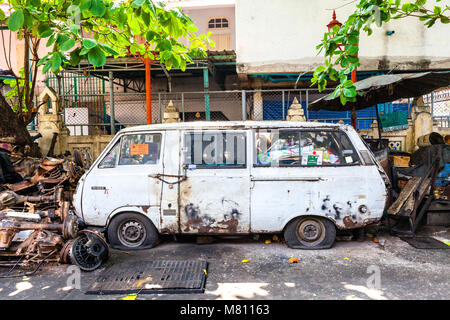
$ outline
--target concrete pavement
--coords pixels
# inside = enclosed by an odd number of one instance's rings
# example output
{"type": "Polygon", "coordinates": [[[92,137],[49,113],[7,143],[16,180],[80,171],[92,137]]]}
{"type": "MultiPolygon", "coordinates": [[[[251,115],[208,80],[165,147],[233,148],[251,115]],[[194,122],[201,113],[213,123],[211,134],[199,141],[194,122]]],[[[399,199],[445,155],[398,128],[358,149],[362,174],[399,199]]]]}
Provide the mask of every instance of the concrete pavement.
{"type": "MultiPolygon", "coordinates": [[[[352,299],[450,299],[450,250],[435,249],[431,250],[416,249],[398,238],[385,234],[378,234],[379,244],[368,238],[364,242],[352,241],[337,241],[332,249],[315,251],[290,249],[285,244],[278,242],[264,243],[272,236],[261,236],[257,241],[251,237],[230,239],[216,238],[212,244],[195,244],[195,238],[185,238],[176,242],[171,238],[162,239],[161,243],[153,249],[138,251],[126,251],[111,250],[111,256],[106,265],[127,261],[177,259],[205,260],[209,262],[208,275],[205,294],[140,294],[137,299],[192,299],[196,300],[211,299],[352,299]],[[289,263],[290,257],[296,257],[301,262],[293,264],[289,263]],[[242,264],[243,258],[249,261],[242,264]]],[[[0,279],[0,299],[121,299],[126,295],[88,295],[84,293],[93,283],[103,268],[90,273],[81,272],[81,289],[75,289],[67,283],[69,265],[52,266],[46,265],[39,270],[36,275],[28,278],[0,279]]],[[[433,230],[433,234],[444,239],[450,239],[449,228],[433,230]]]]}

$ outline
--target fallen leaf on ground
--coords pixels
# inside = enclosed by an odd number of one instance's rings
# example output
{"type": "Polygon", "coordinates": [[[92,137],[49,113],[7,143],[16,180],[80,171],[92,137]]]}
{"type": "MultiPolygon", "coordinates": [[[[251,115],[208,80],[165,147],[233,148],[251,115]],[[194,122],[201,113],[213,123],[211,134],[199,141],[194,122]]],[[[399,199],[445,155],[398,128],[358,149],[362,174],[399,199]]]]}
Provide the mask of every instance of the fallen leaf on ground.
{"type": "Polygon", "coordinates": [[[248,263],[250,261],[246,259],[245,259],[240,262],[244,263],[248,263]]]}
{"type": "Polygon", "coordinates": [[[289,259],[289,263],[299,263],[300,261],[296,258],[292,257],[289,259]]]}
{"type": "Polygon", "coordinates": [[[270,244],[271,242],[271,240],[265,240],[265,244],[270,244]]]}
{"type": "Polygon", "coordinates": [[[147,277],[147,278],[138,282],[137,287],[140,287],[142,284],[152,281],[152,278],[151,277],[147,277]]]}
{"type": "Polygon", "coordinates": [[[279,239],[277,235],[274,235],[272,238],[273,241],[279,241],[279,239]]]}
{"type": "Polygon", "coordinates": [[[344,261],[345,260],[351,261],[351,259],[347,257],[344,257],[344,261]]]}
{"type": "Polygon", "coordinates": [[[379,241],[377,237],[373,237],[372,241],[375,243],[379,243],[379,241]]]}
{"type": "Polygon", "coordinates": [[[204,274],[207,275],[207,270],[205,269],[203,269],[204,274]]]}
{"type": "Polygon", "coordinates": [[[132,294],[128,295],[121,299],[124,300],[136,300],[137,296],[137,294],[132,294]]]}

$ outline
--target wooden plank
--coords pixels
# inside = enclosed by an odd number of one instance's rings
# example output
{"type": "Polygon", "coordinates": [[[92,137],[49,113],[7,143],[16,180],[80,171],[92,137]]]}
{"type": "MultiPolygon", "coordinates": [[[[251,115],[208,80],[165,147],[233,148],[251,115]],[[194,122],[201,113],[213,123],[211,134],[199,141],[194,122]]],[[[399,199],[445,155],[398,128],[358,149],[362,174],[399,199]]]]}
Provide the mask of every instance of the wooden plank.
{"type": "Polygon", "coordinates": [[[394,215],[398,214],[398,213],[410,196],[416,189],[420,182],[422,178],[418,177],[414,177],[410,179],[406,185],[402,190],[397,200],[391,205],[387,211],[388,214],[394,215]]]}

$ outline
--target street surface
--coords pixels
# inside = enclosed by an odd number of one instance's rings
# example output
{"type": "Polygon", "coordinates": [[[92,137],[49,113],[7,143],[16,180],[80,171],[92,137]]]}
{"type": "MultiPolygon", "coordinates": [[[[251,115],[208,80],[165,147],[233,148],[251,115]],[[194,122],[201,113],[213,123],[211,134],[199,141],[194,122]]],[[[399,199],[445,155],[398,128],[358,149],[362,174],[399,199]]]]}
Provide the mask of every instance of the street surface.
{"type": "MultiPolygon", "coordinates": [[[[441,249],[426,250],[414,248],[400,239],[386,234],[379,234],[377,243],[368,238],[361,242],[355,240],[347,241],[337,241],[332,249],[313,251],[289,249],[285,244],[278,242],[264,243],[272,236],[249,237],[228,239],[215,238],[213,243],[205,244],[197,244],[194,237],[179,239],[175,242],[172,237],[163,238],[160,244],[152,249],[140,251],[124,251],[112,250],[107,265],[127,261],[150,260],[205,260],[209,262],[206,290],[204,294],[140,294],[136,299],[191,299],[195,300],[226,299],[313,299],[450,299],[450,251],[441,249]],[[297,258],[299,263],[288,263],[291,257],[297,258]],[[373,278],[379,270],[379,278],[373,278]]],[[[81,290],[68,285],[68,265],[51,266],[45,265],[34,275],[28,278],[0,279],[0,299],[122,299],[126,295],[88,295],[84,293],[93,283],[103,268],[90,273],[81,272],[81,290]]],[[[450,232],[448,228],[435,228],[427,233],[447,240],[450,239],[450,232]]]]}

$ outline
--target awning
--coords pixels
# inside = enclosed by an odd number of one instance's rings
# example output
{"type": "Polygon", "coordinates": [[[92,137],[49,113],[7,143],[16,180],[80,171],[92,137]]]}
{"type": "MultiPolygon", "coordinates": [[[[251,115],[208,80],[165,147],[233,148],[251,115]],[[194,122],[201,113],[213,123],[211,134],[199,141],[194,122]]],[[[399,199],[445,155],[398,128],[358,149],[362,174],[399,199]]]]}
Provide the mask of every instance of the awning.
{"type": "Polygon", "coordinates": [[[352,110],[354,106],[356,110],[365,108],[382,103],[394,101],[403,98],[408,98],[421,96],[429,93],[439,88],[450,85],[450,71],[444,71],[442,72],[433,72],[411,73],[400,74],[382,75],[372,77],[356,82],[355,86],[358,94],[356,102],[348,102],[344,107],[341,103],[339,97],[333,99],[331,93],[309,104],[308,110],[319,110],[323,109],[327,110],[338,111],[352,110]]]}

